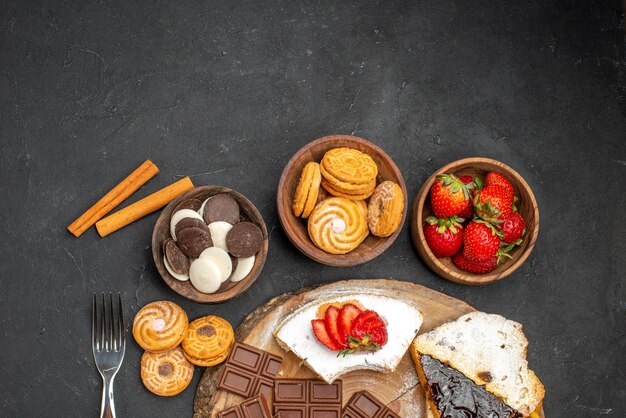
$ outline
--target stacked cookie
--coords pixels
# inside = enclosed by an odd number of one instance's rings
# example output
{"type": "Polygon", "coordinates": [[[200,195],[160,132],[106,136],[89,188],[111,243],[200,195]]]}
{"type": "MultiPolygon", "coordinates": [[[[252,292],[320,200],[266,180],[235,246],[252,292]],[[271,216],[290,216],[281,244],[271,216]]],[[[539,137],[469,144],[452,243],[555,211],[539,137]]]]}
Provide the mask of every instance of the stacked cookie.
{"type": "Polygon", "coordinates": [[[215,316],[206,316],[189,323],[187,315],[183,309],[175,303],[167,301],[157,301],[145,305],[135,316],[132,330],[135,341],[145,350],[141,359],[141,375],[142,381],[147,389],[160,396],[173,396],[183,391],[193,379],[194,364],[205,367],[219,364],[225,360],[234,342],[234,332],[231,325],[223,319],[215,316]]]}
{"type": "Polygon", "coordinates": [[[292,208],[294,215],[308,220],[308,233],[313,243],[319,248],[331,254],[345,254],[355,249],[366,239],[370,232],[377,237],[388,237],[397,230],[401,222],[404,206],[404,195],[400,186],[392,181],[384,181],[377,185],[378,166],[371,156],[360,151],[346,147],[327,150],[320,163],[310,162],[305,165],[296,188],[292,208]]]}
{"type": "Polygon", "coordinates": [[[172,213],[170,220],[170,237],[163,242],[163,264],[172,277],[182,281],[189,280],[196,289],[204,293],[215,293],[227,282],[238,282],[247,277],[254,265],[256,254],[261,248],[263,243],[263,235],[261,229],[253,223],[243,220],[237,201],[229,193],[219,193],[203,201],[194,198],[185,200],[178,204],[172,213]]]}

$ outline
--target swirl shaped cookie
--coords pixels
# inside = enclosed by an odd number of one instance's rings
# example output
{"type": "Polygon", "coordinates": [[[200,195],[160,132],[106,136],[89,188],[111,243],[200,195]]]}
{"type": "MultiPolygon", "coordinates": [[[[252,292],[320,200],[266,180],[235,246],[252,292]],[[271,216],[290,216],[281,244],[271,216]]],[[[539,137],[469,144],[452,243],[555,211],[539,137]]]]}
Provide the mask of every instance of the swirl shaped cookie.
{"type": "Polygon", "coordinates": [[[324,251],[333,254],[344,254],[350,252],[360,244],[367,236],[369,232],[365,215],[362,208],[359,204],[352,200],[340,197],[332,197],[323,201],[316,206],[308,220],[308,232],[311,239],[316,246],[324,251]]]}
{"type": "Polygon", "coordinates": [[[149,391],[160,396],[173,396],[183,391],[189,384],[193,378],[194,366],[184,357],[181,347],[176,347],[171,350],[161,353],[144,352],[141,359],[141,378],[144,385],[149,391]]]}
{"type": "Polygon", "coordinates": [[[135,340],[144,350],[151,352],[158,353],[167,351],[179,345],[183,339],[188,325],[188,318],[184,310],[175,303],[167,301],[156,301],[146,305],[137,312],[134,319],[132,332],[135,340]]]}
{"type": "Polygon", "coordinates": [[[292,206],[292,209],[295,216],[307,219],[316,204],[319,192],[321,179],[320,167],[318,163],[314,162],[309,162],[304,167],[297,185],[292,206]]]}
{"type": "Polygon", "coordinates": [[[367,221],[369,229],[374,235],[381,237],[387,237],[394,233],[399,227],[402,217],[404,206],[404,193],[399,185],[390,181],[383,181],[375,190],[370,199],[367,212],[367,221]]]}
{"type": "Polygon", "coordinates": [[[190,323],[182,343],[182,347],[187,358],[191,362],[200,366],[206,366],[219,364],[226,359],[228,353],[234,342],[234,331],[230,323],[224,319],[216,316],[209,315],[204,317],[199,318],[190,323]]]}

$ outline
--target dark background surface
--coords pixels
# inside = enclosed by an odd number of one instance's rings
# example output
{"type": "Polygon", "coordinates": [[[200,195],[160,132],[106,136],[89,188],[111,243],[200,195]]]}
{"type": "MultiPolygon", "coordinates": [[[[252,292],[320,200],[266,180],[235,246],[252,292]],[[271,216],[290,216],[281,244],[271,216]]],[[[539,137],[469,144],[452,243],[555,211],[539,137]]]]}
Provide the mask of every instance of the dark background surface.
{"type": "MultiPolygon", "coordinates": [[[[625,221],[626,127],[625,70],[621,0],[601,2],[491,1],[240,2],[4,1],[0,9],[0,285],[0,376],[0,417],[72,417],[97,416],[102,384],[93,363],[90,344],[90,306],[92,292],[122,291],[129,320],[147,302],[165,298],[181,304],[192,318],[207,314],[219,314],[237,325],[248,312],[275,295],[308,285],[346,278],[385,277],[413,281],[466,301],[478,309],[498,313],[523,323],[530,342],[528,361],[546,386],[545,410],[548,417],[626,416],[626,268],[625,221]],[[408,220],[395,244],[375,261],[350,269],[324,267],[302,256],[287,240],[276,218],[275,195],[279,176],[288,159],[306,142],[328,133],[351,133],[370,139],[389,152],[404,174],[411,202],[423,181],[438,167],[464,156],[488,156],[509,164],[524,176],[538,199],[542,224],[535,250],[525,265],[504,281],[481,288],[464,287],[439,279],[420,261],[411,244],[408,220]],[[159,277],[150,254],[150,237],[156,213],[102,240],[93,228],[76,240],[65,227],[96,200],[148,157],[158,165],[162,172],[127,201],[132,202],[188,174],[197,185],[214,184],[233,187],[255,202],[271,231],[269,256],[261,277],[248,292],[235,301],[216,306],[195,305],[175,295],[159,277]]],[[[119,417],[190,416],[200,369],[189,388],[176,398],[158,398],[143,388],[139,375],[140,348],[131,339],[115,386],[119,417]]]]}

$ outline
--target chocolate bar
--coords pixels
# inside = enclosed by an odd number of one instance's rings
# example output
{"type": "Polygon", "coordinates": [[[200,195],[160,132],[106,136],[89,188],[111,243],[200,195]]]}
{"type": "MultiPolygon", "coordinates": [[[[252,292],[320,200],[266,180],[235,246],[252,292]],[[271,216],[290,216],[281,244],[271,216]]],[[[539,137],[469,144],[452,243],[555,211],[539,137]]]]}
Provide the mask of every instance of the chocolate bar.
{"type": "Polygon", "coordinates": [[[274,414],[280,414],[281,418],[341,418],[342,394],[342,384],[341,380],[337,380],[330,385],[321,380],[301,379],[276,379],[274,389],[274,414]]]}
{"type": "Polygon", "coordinates": [[[220,412],[217,414],[217,418],[273,418],[269,410],[265,397],[262,394],[247,400],[240,404],[220,412]]]}
{"type": "Polygon", "coordinates": [[[222,375],[217,387],[240,395],[247,398],[263,394],[268,401],[272,398],[275,377],[282,363],[283,358],[262,350],[243,343],[236,342],[233,347],[225,365],[222,375]]]}
{"type": "Polygon", "coordinates": [[[361,391],[356,393],[351,397],[343,411],[342,418],[401,418],[392,411],[370,393],[366,391],[361,391]]]}

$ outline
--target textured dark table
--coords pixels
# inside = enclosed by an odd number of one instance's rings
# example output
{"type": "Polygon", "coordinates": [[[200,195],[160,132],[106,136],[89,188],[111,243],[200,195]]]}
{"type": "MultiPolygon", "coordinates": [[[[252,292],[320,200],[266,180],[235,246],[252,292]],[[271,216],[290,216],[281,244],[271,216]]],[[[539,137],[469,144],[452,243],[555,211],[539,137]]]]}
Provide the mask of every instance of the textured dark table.
{"type": "MultiPolygon", "coordinates": [[[[530,342],[528,360],[546,386],[545,410],[549,417],[626,416],[626,247],[625,243],[626,102],[621,0],[586,6],[581,2],[458,1],[266,2],[197,2],[35,1],[3,2],[0,11],[0,148],[0,320],[2,331],[0,358],[0,417],[74,417],[97,416],[102,385],[93,363],[90,344],[90,305],[92,292],[121,291],[129,320],[144,303],[165,298],[181,304],[192,317],[217,313],[237,325],[245,315],[272,296],[308,285],[346,278],[386,277],[413,281],[464,300],[481,310],[498,313],[523,323],[530,342]],[[417,257],[410,240],[408,219],[399,238],[387,252],[364,266],[345,269],[323,267],[302,256],[287,240],[276,217],[275,192],[282,169],[293,153],[308,141],[328,133],[352,133],[375,141],[393,157],[405,175],[410,201],[429,174],[447,162],[466,156],[487,156],[503,161],[518,170],[532,187],[540,205],[541,229],[534,253],[520,269],[504,281],[481,288],[462,287],[437,278],[417,257]],[[93,228],[77,240],[65,226],[147,157],[154,161],[162,172],[133,196],[130,203],[187,174],[198,184],[222,184],[244,193],[258,206],[271,232],[269,257],[258,283],[236,301],[216,306],[194,305],[171,292],[157,274],[150,254],[150,237],[156,213],[102,240],[93,228]]],[[[115,385],[119,417],[190,416],[200,369],[186,392],[172,399],[156,397],[143,388],[139,375],[140,349],[130,338],[124,363],[115,385]]]]}

